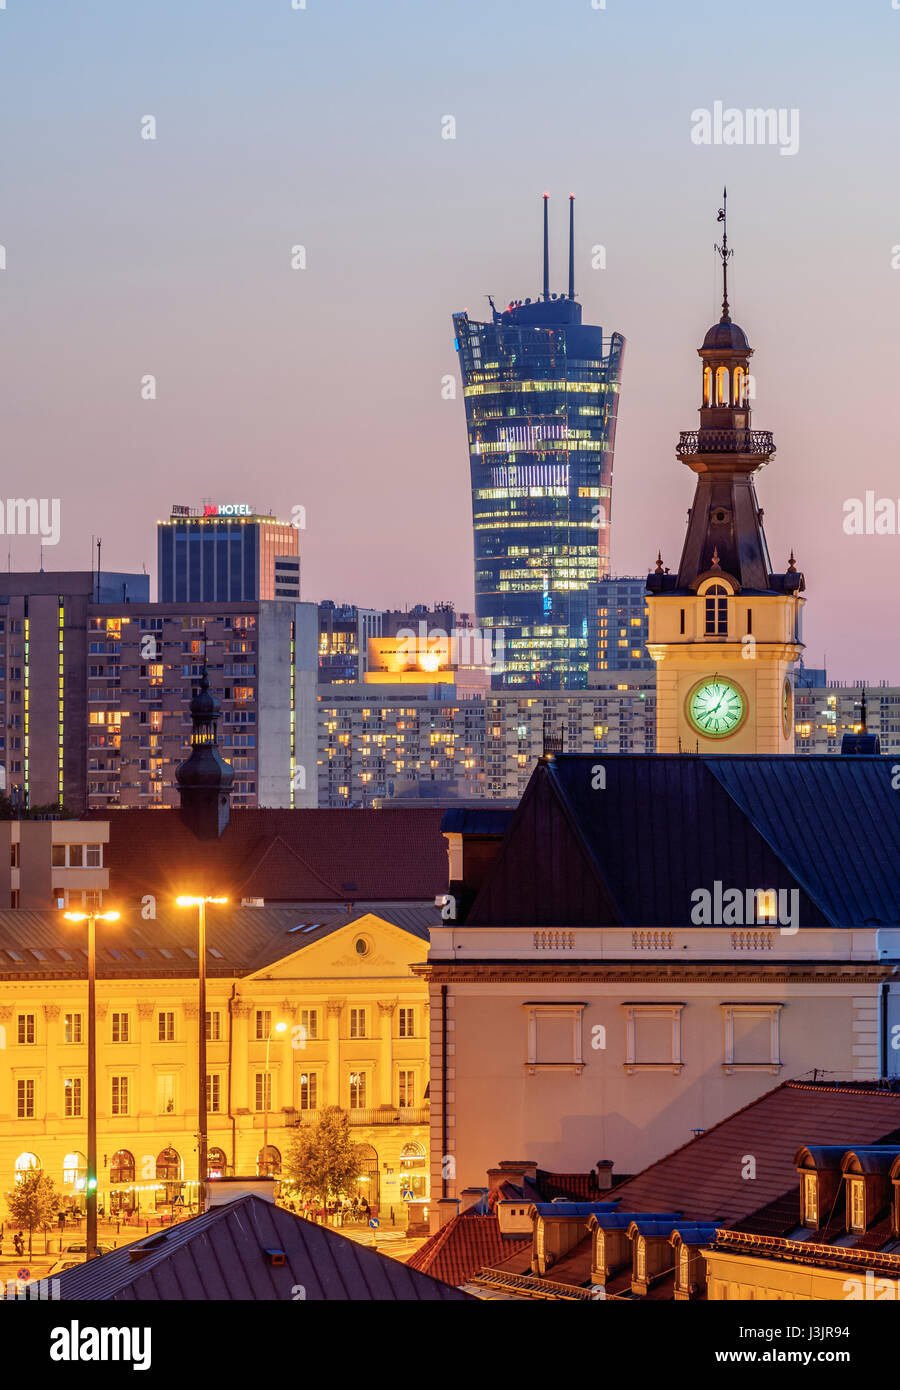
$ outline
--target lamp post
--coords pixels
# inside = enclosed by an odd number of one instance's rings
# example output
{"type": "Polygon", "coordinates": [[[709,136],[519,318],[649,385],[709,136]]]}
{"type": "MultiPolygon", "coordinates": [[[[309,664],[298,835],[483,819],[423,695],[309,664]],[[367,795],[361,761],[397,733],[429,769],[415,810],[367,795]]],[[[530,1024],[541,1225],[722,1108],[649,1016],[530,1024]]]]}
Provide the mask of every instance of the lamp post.
{"type": "Polygon", "coordinates": [[[86,1260],[93,1258],[97,1248],[97,1122],[96,1099],[96,1018],[95,995],[96,939],[96,920],[115,921],[120,917],[119,911],[89,912],[66,911],[63,917],[72,922],[88,922],[88,1083],[86,1203],[86,1260]]]}
{"type": "Polygon", "coordinates": [[[206,1211],[206,1199],[208,1175],[207,1168],[207,1077],[205,1016],[206,1012],[206,924],[205,911],[207,903],[222,904],[228,902],[226,897],[211,897],[179,896],[176,901],[180,907],[198,906],[198,1025],[199,1038],[198,1057],[198,1215],[206,1211]]]}
{"type": "Polygon", "coordinates": [[[265,1170],[264,1176],[268,1176],[269,1159],[268,1154],[268,1122],[270,1097],[269,1068],[270,1045],[273,1033],[282,1033],[286,1031],[288,1025],[280,1020],[270,1028],[267,1036],[265,1068],[263,1084],[264,1132],[263,1159],[265,1170]]]}

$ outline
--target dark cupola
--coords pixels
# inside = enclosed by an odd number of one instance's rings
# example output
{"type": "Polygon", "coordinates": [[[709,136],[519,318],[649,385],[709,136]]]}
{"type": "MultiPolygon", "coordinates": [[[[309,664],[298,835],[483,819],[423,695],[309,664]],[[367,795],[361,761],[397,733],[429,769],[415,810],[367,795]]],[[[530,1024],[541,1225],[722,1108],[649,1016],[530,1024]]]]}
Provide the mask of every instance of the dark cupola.
{"type": "Polygon", "coordinates": [[[774,456],[775,448],[771,432],[752,429],[750,358],[754,355],[745,331],[731,320],[727,280],[728,263],[733,253],[727,242],[726,201],[717,218],[723,225],[722,243],[716,249],[722,261],[723,295],[721,319],[709,329],[698,352],[702,365],[699,428],[681,433],[676,455],[697,475],[696,490],[677,576],[649,576],[648,589],[652,592],[696,592],[704,580],[712,576],[728,579],[732,592],[781,593],[804,589],[802,574],[773,575],[753,475],[774,456]]]}
{"type": "Polygon", "coordinates": [[[175,775],[180,794],[182,818],[198,839],[219,839],[227,826],[230,816],[230,792],[234,777],[233,769],[222,757],[217,744],[217,725],[221,712],[220,703],[211,692],[205,655],[199,685],[194,691],[190,706],[192,722],[191,751],[187,759],[177,767],[175,775]]]}

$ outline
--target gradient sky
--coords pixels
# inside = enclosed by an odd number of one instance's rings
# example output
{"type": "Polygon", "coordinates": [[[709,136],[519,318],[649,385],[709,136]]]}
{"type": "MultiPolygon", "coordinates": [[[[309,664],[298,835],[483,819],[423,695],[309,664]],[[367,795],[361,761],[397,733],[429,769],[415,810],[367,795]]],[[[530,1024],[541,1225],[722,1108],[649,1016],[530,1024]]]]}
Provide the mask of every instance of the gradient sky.
{"type": "MultiPolygon", "coordinates": [[[[441,377],[457,372],[449,315],[539,293],[541,191],[551,191],[552,288],[565,289],[565,197],[577,193],[577,286],[587,320],[627,336],[612,508],[614,573],[645,573],[661,547],[666,564],[677,565],[694,476],[674,458],[678,431],[697,425],[700,340],[718,313],[715,212],[728,182],[734,315],[756,348],[754,424],[774,431],[778,454],[757,480],[774,567],[784,569],[791,546],[807,578],[806,664],[828,663],[831,677],[900,680],[895,618],[900,536],[845,536],[843,502],[868,490],[900,499],[897,392],[900,273],[890,265],[900,232],[898,68],[900,13],[886,0],[854,6],[759,0],[754,5],[572,0],[311,0],[299,11],[287,0],[8,0],[0,15],[0,236],[8,266],[0,275],[4,494],[61,497],[62,542],[44,555],[46,568],[89,567],[91,533],[102,535],[104,568],[155,570],[155,522],[173,502],[244,501],[286,516],[300,503],[309,518],[301,537],[304,595],[378,606],[447,599],[472,609],[472,537],[463,401],[442,399],[441,377]],[[787,158],[771,147],[699,147],[691,142],[691,112],[721,100],[726,106],[799,108],[800,153],[787,158]],[[155,374],[159,399],[142,401],[140,379],[155,374]],[[606,246],[607,270],[591,270],[592,245],[606,246]],[[290,269],[293,245],[306,246],[307,270],[290,269]],[[155,143],[139,136],[145,114],[159,123],[155,143]],[[443,116],[455,116],[457,139],[441,139],[443,116]]],[[[37,568],[37,540],[0,540],[14,568],[37,568]]]]}

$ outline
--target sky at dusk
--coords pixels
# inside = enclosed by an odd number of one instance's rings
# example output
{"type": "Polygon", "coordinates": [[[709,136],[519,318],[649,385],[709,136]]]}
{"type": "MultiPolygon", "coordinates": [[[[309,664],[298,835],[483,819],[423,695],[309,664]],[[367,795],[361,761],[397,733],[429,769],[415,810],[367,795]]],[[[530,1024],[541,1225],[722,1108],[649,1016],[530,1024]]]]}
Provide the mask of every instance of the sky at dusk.
{"type": "MultiPolygon", "coordinates": [[[[614,474],[611,547],[615,574],[646,573],[658,553],[676,567],[694,480],[673,454],[679,430],[696,427],[700,374],[696,349],[719,312],[716,211],[728,183],[732,313],[754,346],[754,425],[774,431],[778,454],[756,479],[774,566],[783,571],[792,547],[807,579],[806,660],[837,678],[900,681],[896,612],[900,534],[845,535],[844,504],[849,497],[900,497],[900,422],[895,405],[900,333],[900,188],[894,174],[900,139],[900,13],[886,0],[856,6],[760,0],[751,5],[648,0],[482,0],[310,0],[296,11],[289,0],[8,0],[0,13],[0,241],[7,258],[0,279],[4,496],[60,497],[63,532],[45,568],[88,568],[91,534],[102,535],[104,569],[155,569],[155,523],[175,504],[238,500],[284,516],[303,505],[303,596],[387,607],[445,599],[472,610],[472,532],[463,399],[446,400],[441,378],[457,375],[450,314],[539,293],[541,192],[551,192],[551,288],[565,289],[566,196],[577,193],[577,289],[588,321],[627,337],[614,474]],[[691,112],[723,107],[797,110],[800,147],[694,144],[691,112]],[[156,376],[157,399],[141,399],[141,379],[156,376]],[[305,247],[306,269],[292,269],[292,247],[305,247]],[[155,118],[157,139],[141,139],[144,117],[155,118]],[[605,247],[606,270],[591,268],[595,245],[605,247]],[[457,138],[441,138],[452,115],[457,138]]],[[[0,538],[12,568],[38,568],[38,541],[0,538]]]]}

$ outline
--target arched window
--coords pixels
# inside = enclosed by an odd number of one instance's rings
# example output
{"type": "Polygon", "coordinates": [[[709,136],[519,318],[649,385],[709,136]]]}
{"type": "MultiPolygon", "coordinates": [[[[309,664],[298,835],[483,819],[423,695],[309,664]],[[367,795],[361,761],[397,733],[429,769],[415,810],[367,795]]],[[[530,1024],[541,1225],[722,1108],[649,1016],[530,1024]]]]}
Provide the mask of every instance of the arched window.
{"type": "Polygon", "coordinates": [[[734,375],[733,400],[735,405],[743,407],[746,403],[747,375],[743,367],[737,366],[734,371],[734,375]]]}
{"type": "Polygon", "coordinates": [[[635,1261],[635,1274],[638,1279],[643,1279],[646,1275],[646,1247],[644,1237],[638,1235],[636,1244],[635,1261]]]}
{"type": "Polygon", "coordinates": [[[114,1215],[126,1215],[135,1209],[136,1197],[133,1190],[128,1190],[135,1181],[135,1159],[131,1152],[123,1149],[114,1153],[110,1162],[110,1212],[114,1215]]]}
{"type": "Polygon", "coordinates": [[[22,1177],[28,1170],[33,1169],[40,1170],[42,1165],[38,1157],[33,1152],[23,1152],[16,1158],[14,1166],[15,1170],[16,1182],[20,1181],[22,1177]]]}
{"type": "Polygon", "coordinates": [[[86,1186],[87,1172],[87,1161],[86,1156],[78,1151],[73,1151],[65,1156],[63,1162],[63,1184],[74,1185],[81,1191],[86,1186]]]}
{"type": "Polygon", "coordinates": [[[723,366],[716,369],[716,404],[721,406],[729,404],[729,369],[723,366]]]}
{"type": "Polygon", "coordinates": [[[155,1194],[157,1208],[175,1203],[177,1198],[182,1197],[184,1184],[181,1180],[181,1172],[182,1166],[180,1156],[171,1146],[162,1151],[156,1158],[156,1182],[162,1184],[155,1194]]]}
{"type": "Polygon", "coordinates": [[[208,1149],[207,1158],[207,1176],[210,1178],[217,1178],[225,1176],[227,1166],[225,1152],[219,1147],[212,1147],[208,1149]]]}
{"type": "Polygon", "coordinates": [[[270,1144],[267,1148],[260,1149],[257,1158],[257,1175],[276,1177],[281,1174],[282,1162],[280,1151],[270,1144]]]}
{"type": "Polygon", "coordinates": [[[134,1183],[135,1177],[135,1155],[128,1152],[127,1148],[121,1148],[115,1152],[110,1160],[110,1183],[134,1183]]]}
{"type": "Polygon", "coordinates": [[[359,1160],[359,1174],[356,1191],[358,1196],[368,1202],[370,1206],[375,1206],[379,1203],[380,1189],[380,1179],[378,1153],[372,1144],[364,1143],[356,1146],[356,1153],[359,1160]]]}
{"type": "Polygon", "coordinates": [[[712,403],[712,372],[710,367],[706,366],[703,370],[703,407],[709,407],[712,403]]]}
{"type": "Polygon", "coordinates": [[[404,1145],[401,1151],[400,1158],[401,1195],[411,1192],[414,1198],[427,1196],[426,1152],[423,1145],[414,1140],[404,1145]]]}
{"type": "Polygon", "coordinates": [[[727,611],[727,601],[728,591],[723,585],[715,584],[706,589],[705,602],[705,627],[706,635],[727,635],[728,630],[727,611]]]}
{"type": "Polygon", "coordinates": [[[679,1278],[680,1288],[685,1291],[689,1290],[690,1282],[690,1248],[686,1245],[682,1244],[679,1253],[679,1278]]]}

